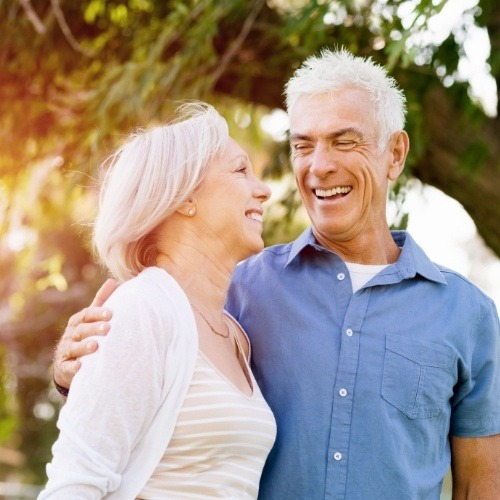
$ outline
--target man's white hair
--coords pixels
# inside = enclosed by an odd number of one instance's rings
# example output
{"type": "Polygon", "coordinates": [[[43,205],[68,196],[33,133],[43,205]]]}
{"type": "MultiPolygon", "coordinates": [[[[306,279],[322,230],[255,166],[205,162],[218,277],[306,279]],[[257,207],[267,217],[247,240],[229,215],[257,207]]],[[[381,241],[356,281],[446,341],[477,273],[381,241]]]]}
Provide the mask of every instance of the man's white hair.
{"type": "Polygon", "coordinates": [[[120,282],[136,275],[147,266],[155,264],[157,254],[155,232],[159,225],[191,196],[205,176],[207,168],[214,158],[223,152],[228,142],[229,136],[227,123],[211,105],[197,101],[186,103],[178,108],[175,120],[164,126],[158,126],[135,133],[103,165],[105,169],[99,201],[99,212],[94,225],[94,245],[100,259],[120,282]]]}
{"type": "Polygon", "coordinates": [[[356,57],[346,49],[335,50],[323,49],[318,56],[310,56],[294,73],[285,87],[286,106],[289,117],[298,98],[303,95],[312,95],[330,92],[347,87],[355,87],[367,91],[371,100],[375,105],[375,118],[380,125],[379,136],[379,148],[384,148],[392,134],[403,129],[405,124],[406,107],[405,103],[406,99],[395,79],[388,75],[387,70],[369,58],[356,57]]]}

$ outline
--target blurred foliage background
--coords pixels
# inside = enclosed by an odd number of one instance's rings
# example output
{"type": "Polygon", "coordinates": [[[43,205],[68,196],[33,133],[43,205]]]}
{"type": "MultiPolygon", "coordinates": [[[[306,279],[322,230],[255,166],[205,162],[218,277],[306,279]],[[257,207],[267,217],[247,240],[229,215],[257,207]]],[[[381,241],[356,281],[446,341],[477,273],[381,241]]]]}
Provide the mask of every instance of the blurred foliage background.
{"type": "MultiPolygon", "coordinates": [[[[285,81],[304,58],[326,46],[345,46],[357,55],[370,56],[388,67],[407,94],[409,112],[407,127],[413,144],[404,177],[395,187],[391,197],[399,207],[408,181],[414,179],[436,187],[460,202],[472,217],[482,238],[495,254],[500,255],[500,227],[498,223],[500,132],[498,112],[485,110],[469,81],[460,75],[460,62],[475,55],[467,52],[468,32],[479,29],[491,47],[488,68],[497,90],[500,73],[500,3],[493,0],[472,0],[459,3],[463,10],[460,21],[438,37],[432,30],[437,17],[446,15],[452,1],[348,0],[113,0],[0,0],[0,481],[43,485],[60,400],[51,385],[51,352],[70,315],[88,304],[105,276],[95,264],[89,247],[89,225],[96,211],[97,164],[136,127],[166,121],[179,100],[197,98],[213,103],[229,121],[232,135],[246,148],[262,177],[283,187],[266,214],[266,244],[292,239],[307,223],[297,215],[300,205],[291,178],[286,139],[266,132],[260,124],[283,106],[282,92],[285,81]]],[[[407,215],[401,212],[396,221],[404,227],[407,215]]]]}

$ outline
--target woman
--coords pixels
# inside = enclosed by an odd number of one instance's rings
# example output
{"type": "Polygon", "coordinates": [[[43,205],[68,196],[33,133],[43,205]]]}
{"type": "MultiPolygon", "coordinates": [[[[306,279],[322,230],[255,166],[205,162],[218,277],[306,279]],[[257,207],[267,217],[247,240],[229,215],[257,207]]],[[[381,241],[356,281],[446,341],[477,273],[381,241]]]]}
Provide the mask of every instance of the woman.
{"type": "Polygon", "coordinates": [[[114,277],[123,283],[106,304],[114,309],[109,335],[99,338],[100,347],[95,355],[81,358],[82,365],[57,423],[61,433],[53,448],[53,460],[47,467],[48,483],[39,498],[256,498],[262,467],[275,439],[275,421],[249,369],[249,342],[238,323],[223,310],[232,271],[237,263],[262,249],[262,203],[270,197],[270,190],[254,175],[248,156],[228,134],[227,124],[214,108],[203,103],[191,103],[180,108],[180,118],[171,124],[134,135],[114,154],[106,171],[100,197],[100,208],[93,232],[98,255],[114,277]]]}

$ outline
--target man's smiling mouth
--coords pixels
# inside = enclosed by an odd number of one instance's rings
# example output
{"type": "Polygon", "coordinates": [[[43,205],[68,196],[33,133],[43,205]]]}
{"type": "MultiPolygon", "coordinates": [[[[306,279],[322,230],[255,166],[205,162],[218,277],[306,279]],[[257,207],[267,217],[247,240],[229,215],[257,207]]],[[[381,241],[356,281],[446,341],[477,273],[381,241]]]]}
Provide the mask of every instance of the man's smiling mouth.
{"type": "Polygon", "coordinates": [[[339,195],[343,196],[347,194],[352,190],[352,186],[337,186],[330,189],[314,189],[314,193],[318,198],[323,199],[333,197],[339,195]]]}

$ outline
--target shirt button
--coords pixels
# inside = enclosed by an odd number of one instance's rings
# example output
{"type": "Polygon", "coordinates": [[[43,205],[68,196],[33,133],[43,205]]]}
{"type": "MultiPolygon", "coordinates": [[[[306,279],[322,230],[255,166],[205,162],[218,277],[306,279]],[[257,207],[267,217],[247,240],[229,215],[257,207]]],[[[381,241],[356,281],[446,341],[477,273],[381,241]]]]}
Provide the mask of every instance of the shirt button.
{"type": "Polygon", "coordinates": [[[347,336],[351,337],[353,334],[353,330],[349,328],[346,331],[347,336]]]}
{"type": "Polygon", "coordinates": [[[345,397],[347,394],[347,390],[344,388],[343,388],[339,390],[339,393],[341,397],[345,397]]]}
{"type": "Polygon", "coordinates": [[[333,457],[336,461],[340,461],[342,458],[342,454],[340,452],[336,452],[333,457]]]}
{"type": "Polygon", "coordinates": [[[345,279],[345,274],[343,273],[339,273],[337,276],[338,280],[342,281],[343,280],[345,279]]]}

